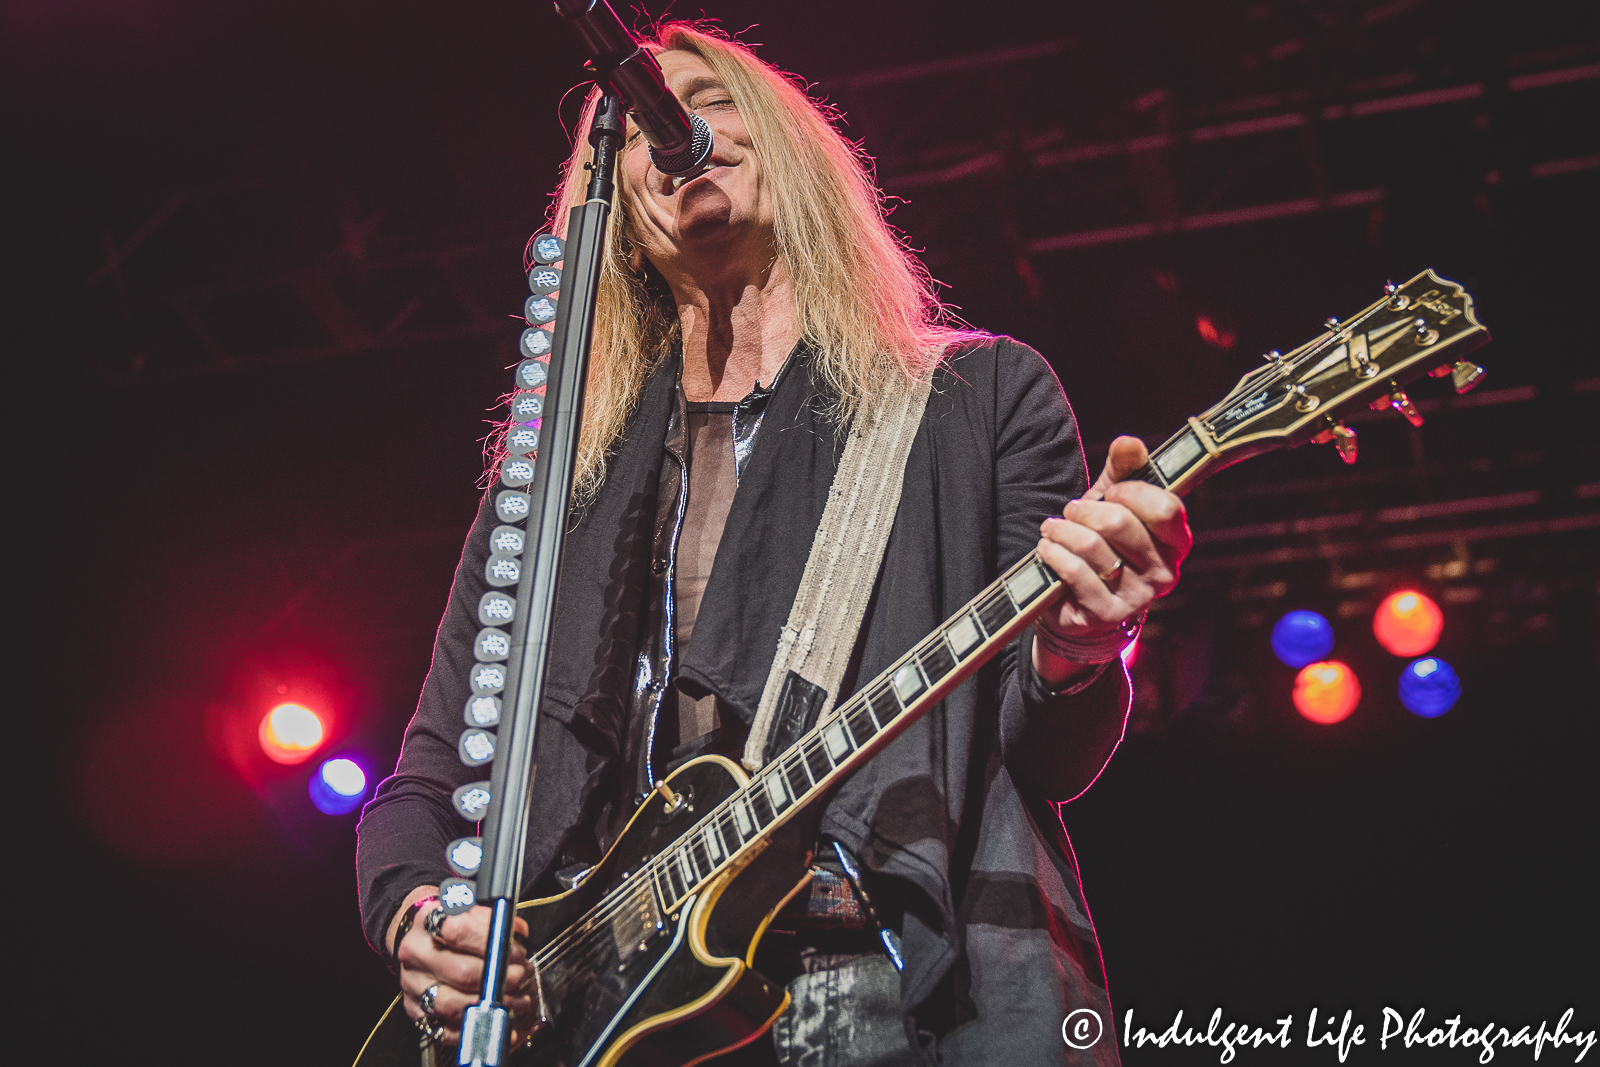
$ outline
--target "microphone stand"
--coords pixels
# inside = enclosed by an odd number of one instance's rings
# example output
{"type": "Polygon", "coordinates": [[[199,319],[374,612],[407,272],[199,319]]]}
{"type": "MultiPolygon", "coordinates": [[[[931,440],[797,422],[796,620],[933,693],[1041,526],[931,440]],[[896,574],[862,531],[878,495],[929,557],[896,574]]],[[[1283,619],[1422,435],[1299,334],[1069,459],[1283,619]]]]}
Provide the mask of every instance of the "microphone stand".
{"type": "Polygon", "coordinates": [[[558,305],[540,433],[539,457],[528,493],[531,506],[526,528],[533,559],[518,583],[506,690],[516,695],[503,723],[491,781],[492,810],[484,820],[482,861],[477,874],[478,901],[491,907],[491,921],[480,1000],[465,1011],[458,1062],[461,1067],[498,1067],[508,1059],[511,1022],[503,1003],[516,906],[522,878],[530,790],[534,777],[536,728],[546,672],[550,638],[575,465],[599,285],[612,200],[616,158],[623,142],[626,114],[620,97],[607,89],[598,106],[587,138],[594,149],[586,201],[569,213],[561,296],[558,305]]]}

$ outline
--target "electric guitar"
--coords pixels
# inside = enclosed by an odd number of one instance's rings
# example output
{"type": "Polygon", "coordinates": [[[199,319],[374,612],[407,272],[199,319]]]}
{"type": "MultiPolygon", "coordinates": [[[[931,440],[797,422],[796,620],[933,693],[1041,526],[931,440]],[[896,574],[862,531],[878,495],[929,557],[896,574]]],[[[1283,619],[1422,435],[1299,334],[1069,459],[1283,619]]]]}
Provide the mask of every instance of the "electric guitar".
{"type": "MultiPolygon", "coordinates": [[[[808,862],[827,793],[1011,641],[1055,600],[1063,584],[1034,551],[1013,565],[940,627],[832,711],[754,776],[723,757],[706,756],[685,764],[639,807],[605,858],[566,893],[521,903],[544,1015],[549,1021],[512,1060],[517,1064],[588,1067],[696,1064],[757,1039],[788,1006],[788,993],[753,969],[757,946],[773,916],[809,884],[808,862]]],[[[1313,442],[1334,443],[1345,462],[1356,460],[1356,435],[1339,418],[1360,404],[1393,409],[1420,426],[1421,417],[1401,387],[1424,373],[1451,377],[1458,393],[1472,388],[1484,370],[1462,357],[1489,340],[1464,289],[1426,270],[1343,323],[1330,318],[1323,334],[1287,354],[1272,353],[1225,397],[1152,452],[1150,462],[1133,476],[1182,494],[1212,473],[1253,454],[1313,442]]],[[[396,998],[358,1055],[357,1067],[417,1064],[420,1036],[396,998]]],[[[456,1049],[421,1041],[424,1067],[456,1062],[456,1049]]]]}

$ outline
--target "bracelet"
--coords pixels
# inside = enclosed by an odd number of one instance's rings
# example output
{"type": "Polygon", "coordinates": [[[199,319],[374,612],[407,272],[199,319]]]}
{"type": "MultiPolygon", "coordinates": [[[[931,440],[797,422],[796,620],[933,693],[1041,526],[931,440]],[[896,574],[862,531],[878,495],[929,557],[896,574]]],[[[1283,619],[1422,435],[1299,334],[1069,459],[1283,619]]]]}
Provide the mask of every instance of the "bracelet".
{"type": "Polygon", "coordinates": [[[1050,689],[1043,679],[1039,677],[1039,682],[1044,691],[1046,696],[1052,699],[1076,696],[1096,683],[1112,664],[1118,661],[1114,659],[1095,666],[1090,673],[1076,681],[1068,681],[1059,689],[1050,689]]]}
{"type": "Polygon", "coordinates": [[[431,902],[436,902],[440,899],[435,894],[418,899],[411,904],[401,918],[393,942],[393,949],[387,952],[392,971],[398,972],[401,966],[398,957],[398,950],[401,944],[409,933],[422,906],[431,902]]]}
{"type": "Polygon", "coordinates": [[[1116,658],[1136,639],[1142,627],[1146,612],[1123,620],[1116,631],[1098,639],[1083,641],[1057,634],[1041,622],[1034,625],[1034,639],[1046,650],[1059,657],[1079,664],[1088,665],[1107,663],[1116,658]]]}

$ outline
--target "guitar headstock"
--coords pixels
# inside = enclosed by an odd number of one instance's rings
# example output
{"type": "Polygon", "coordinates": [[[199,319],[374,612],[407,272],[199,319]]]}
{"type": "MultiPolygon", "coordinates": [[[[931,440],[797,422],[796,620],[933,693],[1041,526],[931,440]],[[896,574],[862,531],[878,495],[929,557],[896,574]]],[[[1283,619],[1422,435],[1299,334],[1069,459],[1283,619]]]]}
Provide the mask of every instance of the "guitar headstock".
{"type": "Polygon", "coordinates": [[[1180,492],[1205,475],[1255,453],[1312,442],[1334,442],[1347,463],[1356,461],[1355,434],[1339,420],[1360,406],[1391,408],[1417,425],[1423,421],[1403,387],[1424,374],[1451,377],[1457,393],[1469,391],[1483,375],[1483,368],[1463,358],[1490,339],[1487,331],[1475,318],[1472,297],[1459,285],[1426,270],[1400,286],[1386,285],[1384,297],[1346,320],[1328,319],[1326,332],[1286,354],[1268,353],[1266,364],[1245,376],[1221,402],[1189,421],[1189,428],[1160,449],[1151,461],[1165,483],[1180,492]]]}

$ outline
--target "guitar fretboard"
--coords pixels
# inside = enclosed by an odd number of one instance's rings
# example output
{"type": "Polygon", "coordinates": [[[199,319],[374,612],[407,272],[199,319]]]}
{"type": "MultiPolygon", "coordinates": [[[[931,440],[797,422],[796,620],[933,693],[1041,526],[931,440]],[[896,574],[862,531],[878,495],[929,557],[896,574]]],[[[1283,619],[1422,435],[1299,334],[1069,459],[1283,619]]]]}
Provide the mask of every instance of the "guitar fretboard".
{"type": "Polygon", "coordinates": [[[816,725],[665,851],[646,866],[661,909],[669,913],[809,801],[862,763],[977,668],[1042,610],[1062,583],[1032,551],[929,636],[842,705],[821,717],[816,725]]]}

